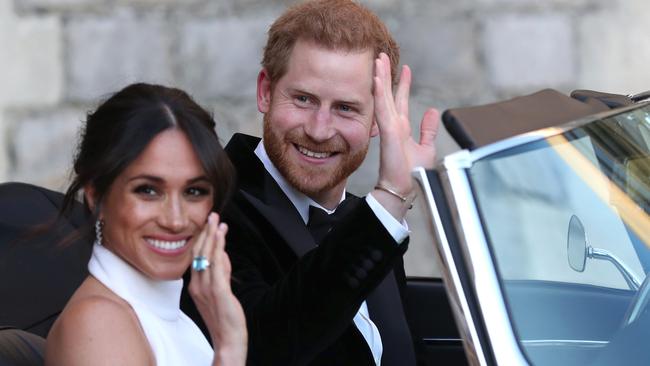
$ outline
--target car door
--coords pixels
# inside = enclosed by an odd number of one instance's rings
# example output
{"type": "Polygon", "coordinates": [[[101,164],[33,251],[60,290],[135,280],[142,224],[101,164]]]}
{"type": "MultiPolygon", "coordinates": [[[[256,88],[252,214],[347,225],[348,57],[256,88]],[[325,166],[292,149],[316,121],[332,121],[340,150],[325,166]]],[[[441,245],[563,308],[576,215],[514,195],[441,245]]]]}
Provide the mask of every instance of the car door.
{"type": "MultiPolygon", "coordinates": [[[[406,276],[406,287],[403,292],[403,302],[411,330],[416,342],[417,351],[420,361],[427,365],[467,365],[462,343],[449,302],[446,288],[441,277],[440,265],[435,252],[436,248],[424,202],[420,198],[408,213],[406,219],[410,232],[409,248],[404,258],[404,265],[406,276]]],[[[418,192],[419,197],[423,196],[423,192],[418,192]]]]}
{"type": "Polygon", "coordinates": [[[509,365],[530,364],[543,365],[610,364],[614,359],[619,364],[638,364],[648,352],[630,352],[648,349],[628,340],[641,338],[649,311],[646,275],[650,222],[647,212],[649,185],[650,108],[642,105],[613,112],[593,118],[508,139],[470,151],[465,150],[448,157],[437,171],[415,173],[426,193],[439,247],[439,253],[453,309],[470,363],[509,365]],[[571,247],[571,242],[583,245],[571,247]]]}

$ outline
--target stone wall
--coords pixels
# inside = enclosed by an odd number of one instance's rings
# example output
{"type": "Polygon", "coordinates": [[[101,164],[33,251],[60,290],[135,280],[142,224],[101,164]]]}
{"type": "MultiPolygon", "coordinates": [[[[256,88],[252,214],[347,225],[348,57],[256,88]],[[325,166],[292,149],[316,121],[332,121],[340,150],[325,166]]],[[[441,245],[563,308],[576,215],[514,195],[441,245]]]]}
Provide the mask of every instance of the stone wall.
{"type": "MultiPolygon", "coordinates": [[[[255,106],[255,83],[267,26],[292,1],[262,0],[0,0],[0,181],[21,180],[60,189],[65,186],[78,128],[86,113],[108,93],[134,81],[147,81],[179,86],[186,89],[216,114],[219,133],[225,143],[235,130],[260,135],[262,122],[255,106]]],[[[644,17],[650,13],[650,3],[644,0],[365,0],[366,4],[383,18],[401,45],[403,62],[410,64],[414,73],[412,93],[412,119],[415,126],[427,105],[443,108],[488,102],[549,87],[565,91],[582,88],[628,93],[650,89],[650,73],[644,72],[650,55],[650,24],[644,17]]],[[[368,160],[351,184],[352,192],[365,193],[373,183],[377,168],[377,147],[373,146],[368,160]]],[[[440,157],[457,148],[443,132],[439,139],[440,157]]],[[[426,274],[430,267],[430,260],[416,261],[407,259],[426,274]]],[[[417,217],[412,217],[414,228],[419,225],[417,217]]]]}

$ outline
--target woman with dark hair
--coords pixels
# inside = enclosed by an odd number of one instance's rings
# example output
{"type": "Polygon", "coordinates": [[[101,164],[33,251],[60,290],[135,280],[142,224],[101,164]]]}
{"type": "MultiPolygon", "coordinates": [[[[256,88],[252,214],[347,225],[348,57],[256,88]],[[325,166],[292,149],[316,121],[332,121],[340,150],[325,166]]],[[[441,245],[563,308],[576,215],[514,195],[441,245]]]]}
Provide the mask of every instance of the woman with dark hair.
{"type": "Polygon", "coordinates": [[[247,336],[243,312],[230,287],[230,262],[224,250],[227,227],[212,210],[219,212],[229,197],[233,186],[234,171],[218,140],[212,117],[181,90],[148,84],[133,84],[116,93],[88,115],[74,163],[75,178],[66,193],[62,213],[71,207],[78,192],[83,189],[84,205],[94,217],[95,226],[87,228],[86,234],[95,236],[92,256],[88,265],[89,275],[73,295],[48,335],[46,349],[46,365],[244,365],[246,356],[247,336]],[[189,290],[207,326],[214,346],[214,351],[197,326],[179,308],[183,274],[191,263],[193,269],[189,290]]]}

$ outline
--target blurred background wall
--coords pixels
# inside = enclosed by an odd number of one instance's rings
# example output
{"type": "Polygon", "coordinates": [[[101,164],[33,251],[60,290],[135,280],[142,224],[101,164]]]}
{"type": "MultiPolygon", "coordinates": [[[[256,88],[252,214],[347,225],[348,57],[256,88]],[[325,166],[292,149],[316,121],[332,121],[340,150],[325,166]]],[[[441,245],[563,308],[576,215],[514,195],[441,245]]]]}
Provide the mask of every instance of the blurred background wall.
{"type": "MultiPolygon", "coordinates": [[[[270,24],[292,1],[268,0],[0,0],[0,181],[24,181],[62,190],[66,184],[79,127],[87,112],[109,93],[135,81],[145,81],[177,86],[186,89],[202,104],[215,114],[219,133],[224,143],[237,131],[261,135],[261,118],[255,105],[255,85],[266,30],[270,24]]],[[[622,93],[635,93],[650,89],[650,74],[647,66],[650,59],[650,1],[640,0],[364,0],[365,4],[380,15],[401,45],[402,61],[413,67],[413,77],[411,117],[416,133],[419,119],[427,105],[441,109],[485,103],[549,87],[565,92],[580,88],[622,93]]],[[[351,182],[351,191],[364,195],[375,181],[377,167],[377,144],[370,149],[370,157],[351,182]]],[[[413,274],[428,274],[431,270],[431,249],[414,236],[407,260],[413,274]]],[[[444,131],[438,139],[439,157],[457,148],[444,131]]],[[[420,226],[419,214],[413,214],[409,221],[414,229],[420,226]]]]}

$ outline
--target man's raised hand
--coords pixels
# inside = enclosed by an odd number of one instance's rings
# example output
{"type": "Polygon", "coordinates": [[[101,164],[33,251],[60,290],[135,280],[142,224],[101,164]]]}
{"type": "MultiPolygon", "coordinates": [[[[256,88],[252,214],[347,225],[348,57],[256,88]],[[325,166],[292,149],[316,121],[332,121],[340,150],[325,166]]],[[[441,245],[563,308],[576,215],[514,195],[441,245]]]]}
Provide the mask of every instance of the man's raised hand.
{"type": "MultiPolygon", "coordinates": [[[[411,177],[411,170],[417,166],[428,168],[433,167],[435,161],[436,151],[434,142],[438,132],[439,124],[439,112],[431,107],[425,112],[420,125],[420,138],[418,143],[412,138],[409,117],[409,99],[411,80],[411,72],[409,66],[403,66],[396,92],[393,97],[390,61],[386,54],[381,53],[375,61],[374,90],[375,118],[379,129],[380,143],[380,161],[378,185],[393,191],[404,197],[409,197],[414,189],[411,177]]],[[[374,190],[373,195],[395,218],[402,219],[408,207],[395,196],[383,190],[374,190]]]]}

